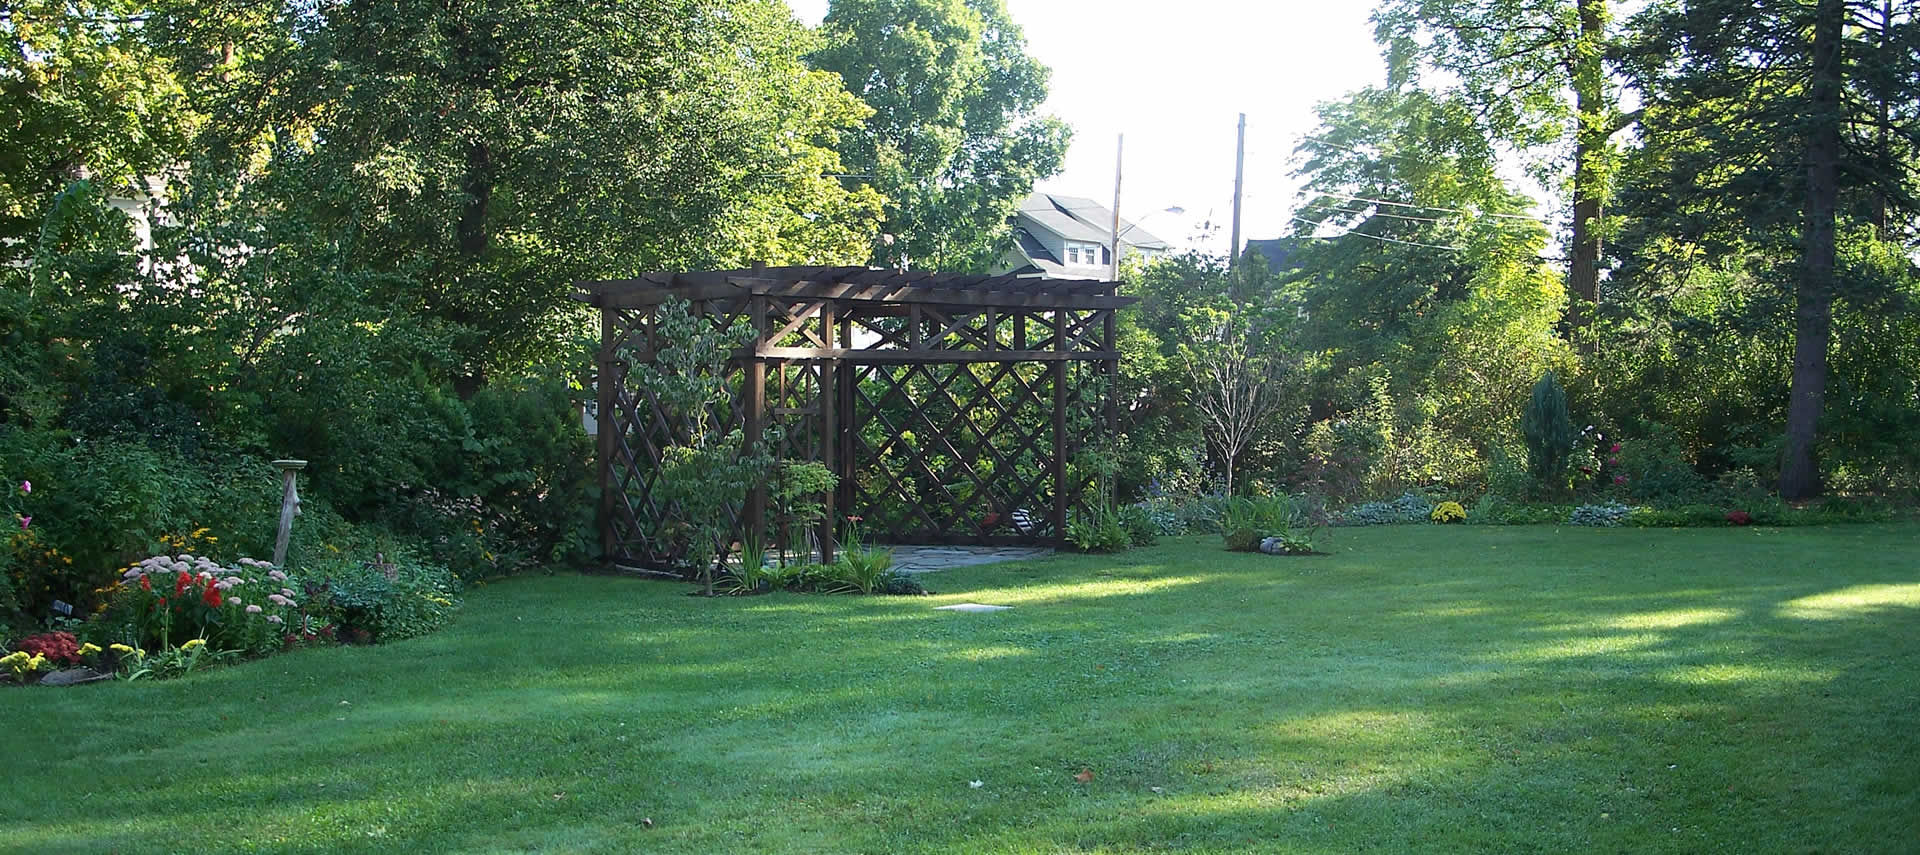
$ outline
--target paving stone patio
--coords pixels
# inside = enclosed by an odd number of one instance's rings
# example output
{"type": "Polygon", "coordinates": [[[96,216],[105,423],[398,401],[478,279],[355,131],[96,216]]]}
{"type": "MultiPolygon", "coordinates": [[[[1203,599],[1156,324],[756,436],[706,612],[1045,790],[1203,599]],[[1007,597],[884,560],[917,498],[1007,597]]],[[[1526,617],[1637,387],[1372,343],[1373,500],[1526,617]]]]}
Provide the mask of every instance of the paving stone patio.
{"type": "Polygon", "coordinates": [[[1018,547],[930,546],[891,546],[894,568],[909,574],[929,573],[961,567],[1035,558],[1050,555],[1055,551],[1049,548],[1018,547]]]}

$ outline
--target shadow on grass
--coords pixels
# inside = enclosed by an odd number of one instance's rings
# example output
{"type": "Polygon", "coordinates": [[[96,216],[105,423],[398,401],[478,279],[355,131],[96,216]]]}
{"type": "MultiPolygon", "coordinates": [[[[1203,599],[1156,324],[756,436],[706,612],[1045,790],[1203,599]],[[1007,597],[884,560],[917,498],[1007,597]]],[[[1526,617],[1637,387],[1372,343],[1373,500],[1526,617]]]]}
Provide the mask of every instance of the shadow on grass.
{"type": "Polygon", "coordinates": [[[723,601],[685,599],[678,586],[602,578],[527,579],[477,590],[455,629],[386,648],[308,651],[167,683],[0,693],[11,736],[3,756],[22,798],[0,809],[0,847],[13,851],[975,851],[1700,851],[1708,849],[1898,851],[1917,837],[1916,577],[1920,554],[1911,528],[1888,527],[1869,553],[1844,529],[1755,539],[1737,533],[1417,529],[1341,533],[1342,555],[1308,565],[1207,551],[1189,540],[1114,559],[1074,558],[948,572],[941,597],[852,599],[784,595],[723,601]],[[1013,603],[1011,612],[956,616],[930,607],[968,599],[1013,603]]]}

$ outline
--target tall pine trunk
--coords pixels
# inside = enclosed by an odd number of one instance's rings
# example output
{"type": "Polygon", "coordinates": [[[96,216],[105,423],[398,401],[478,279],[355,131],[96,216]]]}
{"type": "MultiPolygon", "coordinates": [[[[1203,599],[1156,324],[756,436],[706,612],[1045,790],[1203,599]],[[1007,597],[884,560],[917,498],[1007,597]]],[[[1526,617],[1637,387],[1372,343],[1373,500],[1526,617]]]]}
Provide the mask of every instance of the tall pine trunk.
{"type": "Polygon", "coordinates": [[[1797,289],[1794,363],[1787,420],[1786,443],[1779,486],[1783,499],[1803,499],[1817,494],[1821,486],[1814,453],[1818,424],[1823,408],[1831,333],[1834,267],[1836,262],[1835,223],[1842,122],[1840,96],[1843,79],[1840,49],[1846,13],[1845,0],[1819,0],[1814,25],[1812,74],[1807,119],[1807,183],[1804,215],[1802,276],[1797,289]]]}
{"type": "Polygon", "coordinates": [[[1575,160],[1571,252],[1567,285],[1573,299],[1568,312],[1570,327],[1585,348],[1591,340],[1586,334],[1599,298],[1599,260],[1602,243],[1597,225],[1602,213],[1601,163],[1609,135],[1601,42],[1604,36],[1606,0],[1579,0],[1577,7],[1580,31],[1572,51],[1571,72],[1576,100],[1575,160]]]}

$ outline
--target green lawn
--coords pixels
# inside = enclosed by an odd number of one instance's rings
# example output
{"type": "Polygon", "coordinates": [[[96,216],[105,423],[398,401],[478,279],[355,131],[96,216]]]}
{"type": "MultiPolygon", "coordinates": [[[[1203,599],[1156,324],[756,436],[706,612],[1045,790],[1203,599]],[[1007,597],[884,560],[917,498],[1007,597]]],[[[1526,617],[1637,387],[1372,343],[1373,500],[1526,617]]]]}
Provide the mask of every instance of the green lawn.
{"type": "Polygon", "coordinates": [[[0,850],[26,852],[1218,852],[1911,852],[1920,847],[1920,525],[1811,529],[1611,530],[1407,527],[1333,532],[1333,558],[1228,555],[1210,538],[1185,538],[1117,557],[1068,557],[939,573],[931,598],[772,596],[706,602],[673,583],[576,576],[515,580],[475,589],[455,626],[436,636],[384,647],[310,650],[169,682],[0,691],[7,796],[0,808],[0,850]],[[996,615],[934,612],[932,606],[971,600],[1017,606],[996,615]]]}

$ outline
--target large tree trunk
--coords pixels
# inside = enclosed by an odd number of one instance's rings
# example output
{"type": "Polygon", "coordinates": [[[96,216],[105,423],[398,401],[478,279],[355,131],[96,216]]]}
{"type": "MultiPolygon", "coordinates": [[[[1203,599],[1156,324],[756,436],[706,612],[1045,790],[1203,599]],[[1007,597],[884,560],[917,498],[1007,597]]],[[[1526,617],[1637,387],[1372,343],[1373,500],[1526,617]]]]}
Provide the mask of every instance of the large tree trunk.
{"type": "Polygon", "coordinates": [[[1814,450],[1828,372],[1835,259],[1835,217],[1841,137],[1840,90],[1843,76],[1839,52],[1846,12],[1844,0],[1820,0],[1816,13],[1808,122],[1810,132],[1807,144],[1808,175],[1804,216],[1802,277],[1797,289],[1795,348],[1785,447],[1779,486],[1783,499],[1802,499],[1818,494],[1821,485],[1814,450]]]}
{"type": "Polygon", "coordinates": [[[1591,343],[1586,334],[1599,298],[1599,261],[1602,245],[1597,223],[1602,214],[1602,163],[1611,132],[1604,87],[1605,76],[1601,48],[1604,36],[1606,0],[1578,0],[1579,34],[1572,52],[1571,72],[1576,98],[1575,166],[1573,185],[1573,220],[1567,288],[1572,299],[1568,312],[1569,326],[1584,346],[1591,343]]]}

